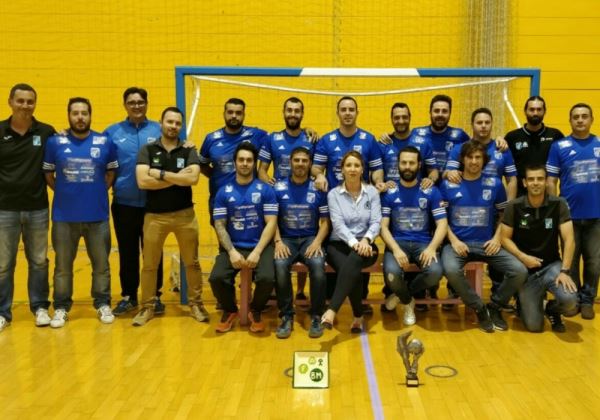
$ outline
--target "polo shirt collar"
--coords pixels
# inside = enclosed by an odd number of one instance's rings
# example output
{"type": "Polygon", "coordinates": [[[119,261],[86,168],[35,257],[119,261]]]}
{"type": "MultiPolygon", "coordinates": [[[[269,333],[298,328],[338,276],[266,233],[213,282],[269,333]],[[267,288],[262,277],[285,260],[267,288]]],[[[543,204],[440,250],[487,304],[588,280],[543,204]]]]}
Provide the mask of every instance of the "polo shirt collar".
{"type": "MultiPolygon", "coordinates": [[[[528,195],[524,195],[524,203],[525,207],[530,208],[535,208],[530,203],[528,197],[528,195]]],[[[548,204],[548,195],[549,194],[545,193],[544,198],[544,200],[541,206],[542,207],[546,207],[548,204]]]]}
{"type": "MultiPolygon", "coordinates": [[[[343,183],[342,183],[340,191],[341,193],[345,193],[349,195],[351,195],[350,194],[346,188],[345,186],[345,182],[343,183]]],[[[361,190],[360,195],[362,196],[366,191],[365,185],[362,181],[361,184],[361,190]]]]}
{"type": "MultiPolygon", "coordinates": [[[[155,142],[153,144],[157,145],[164,150],[166,150],[166,149],[162,143],[162,137],[155,142]]],[[[178,139],[178,142],[174,149],[174,150],[179,148],[182,147],[182,146],[184,142],[180,139],[178,139]]]]}

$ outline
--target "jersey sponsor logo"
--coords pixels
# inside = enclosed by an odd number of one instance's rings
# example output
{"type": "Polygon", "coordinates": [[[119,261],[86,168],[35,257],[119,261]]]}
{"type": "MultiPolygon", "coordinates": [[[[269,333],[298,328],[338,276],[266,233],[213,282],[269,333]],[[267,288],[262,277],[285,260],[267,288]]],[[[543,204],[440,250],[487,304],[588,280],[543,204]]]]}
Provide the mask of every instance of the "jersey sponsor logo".
{"type": "Polygon", "coordinates": [[[459,198],[463,197],[462,193],[459,191],[455,196],[455,198],[459,198]]]}
{"type": "Polygon", "coordinates": [[[287,190],[287,186],[286,186],[285,182],[278,182],[274,185],[274,189],[277,191],[280,191],[287,190]]]}
{"type": "Polygon", "coordinates": [[[307,198],[306,196],[307,203],[314,203],[316,198],[315,193],[307,193],[307,198]]]}
{"type": "Polygon", "coordinates": [[[71,149],[67,147],[64,151],[65,154],[69,154],[72,153],[71,149]]]}
{"type": "Polygon", "coordinates": [[[353,148],[353,150],[357,151],[358,153],[362,153],[362,146],[360,145],[354,145],[353,148]]]}
{"type": "MultiPolygon", "coordinates": [[[[116,142],[122,143],[126,141],[128,139],[126,138],[120,138],[116,140],[118,141],[116,142]]],[[[150,142],[149,140],[148,143],[150,142]]]]}
{"type": "Polygon", "coordinates": [[[260,203],[261,199],[261,194],[257,192],[253,192],[251,195],[251,197],[252,203],[256,204],[260,203]]]}
{"type": "Polygon", "coordinates": [[[12,135],[4,135],[3,138],[3,140],[8,140],[12,139],[12,135]]]}
{"type": "Polygon", "coordinates": [[[286,194],[285,193],[282,197],[283,200],[285,200],[289,199],[289,196],[286,194]]]}
{"type": "Polygon", "coordinates": [[[428,200],[425,198],[419,198],[419,206],[421,209],[425,209],[427,208],[427,204],[428,200]]]}
{"type": "Polygon", "coordinates": [[[99,158],[100,156],[100,148],[94,147],[93,146],[90,150],[90,156],[93,158],[99,158]]]}
{"type": "Polygon", "coordinates": [[[185,167],[185,159],[183,158],[177,158],[176,163],[176,167],[179,169],[181,169],[185,167]]]}
{"type": "Polygon", "coordinates": [[[41,146],[41,137],[38,135],[34,135],[32,139],[32,142],[33,146],[41,146]]]}
{"type": "Polygon", "coordinates": [[[543,142],[553,141],[553,138],[551,137],[540,137],[540,141],[543,142]]]}
{"type": "Polygon", "coordinates": [[[422,128],[417,130],[418,135],[425,136],[427,132],[426,129],[422,128]]]}
{"type": "Polygon", "coordinates": [[[552,218],[545,218],[545,228],[548,229],[552,229],[553,227],[553,222],[552,218]]]}
{"type": "Polygon", "coordinates": [[[58,139],[58,143],[59,145],[66,144],[70,144],[70,140],[66,137],[59,137],[58,139]]]}
{"type": "Polygon", "coordinates": [[[152,160],[153,165],[154,164],[158,164],[156,165],[160,164],[160,158],[158,157],[153,157],[152,160]]]}
{"type": "Polygon", "coordinates": [[[568,156],[576,155],[576,152],[573,150],[571,150],[568,156]]]}
{"type": "Polygon", "coordinates": [[[279,141],[284,140],[284,135],[281,133],[277,133],[273,135],[275,136],[273,137],[275,141],[279,141]]]}
{"type": "Polygon", "coordinates": [[[148,136],[147,141],[148,144],[153,143],[157,141],[157,138],[153,137],[149,137],[148,136]]]}
{"type": "Polygon", "coordinates": [[[482,183],[485,186],[494,186],[495,184],[495,179],[490,177],[485,177],[487,178],[483,178],[482,183]]]}
{"type": "Polygon", "coordinates": [[[284,145],[280,145],[278,148],[278,150],[285,150],[285,146],[284,145]]]}
{"type": "Polygon", "coordinates": [[[219,139],[223,137],[223,135],[221,131],[217,131],[212,134],[212,138],[215,139],[219,139]]]}
{"type": "Polygon", "coordinates": [[[558,144],[559,148],[562,149],[567,147],[571,147],[572,146],[572,142],[569,140],[561,140],[563,141],[559,141],[558,144]]]}
{"type": "Polygon", "coordinates": [[[235,202],[236,201],[234,197],[230,197],[228,200],[228,202],[235,202]]]}
{"type": "Polygon", "coordinates": [[[459,188],[460,186],[459,184],[450,182],[447,182],[447,187],[450,188],[459,188]]]}
{"type": "Polygon", "coordinates": [[[386,153],[389,155],[394,155],[396,154],[394,150],[392,149],[391,149],[386,153]]]}
{"type": "Polygon", "coordinates": [[[337,147],[333,150],[337,152],[338,152],[342,150],[338,147],[340,146],[335,146],[337,147]]]}
{"type": "Polygon", "coordinates": [[[402,203],[402,200],[400,198],[396,198],[394,201],[394,203],[402,203]]]}
{"type": "Polygon", "coordinates": [[[488,189],[484,189],[482,192],[482,198],[487,201],[491,200],[492,192],[492,191],[488,189]]]}
{"type": "Polygon", "coordinates": [[[223,147],[224,145],[220,140],[216,145],[216,147],[223,147]]]}
{"type": "Polygon", "coordinates": [[[226,185],[225,188],[225,192],[227,192],[228,193],[233,191],[233,186],[231,185],[226,185]]]}
{"type": "Polygon", "coordinates": [[[367,134],[363,132],[362,131],[359,135],[359,139],[361,140],[365,140],[367,138],[367,134]]]}
{"type": "Polygon", "coordinates": [[[335,141],[337,139],[337,135],[334,133],[329,135],[329,140],[331,141],[335,141]]]}
{"type": "Polygon", "coordinates": [[[107,139],[104,136],[100,137],[94,136],[92,140],[92,144],[95,145],[103,145],[105,144],[107,139]]]}

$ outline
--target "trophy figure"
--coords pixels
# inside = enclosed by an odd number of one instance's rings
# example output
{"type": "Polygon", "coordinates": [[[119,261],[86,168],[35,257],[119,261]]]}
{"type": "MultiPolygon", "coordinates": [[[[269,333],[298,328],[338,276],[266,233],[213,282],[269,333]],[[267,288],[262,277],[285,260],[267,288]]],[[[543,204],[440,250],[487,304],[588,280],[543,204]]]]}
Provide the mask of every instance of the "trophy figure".
{"type": "Polygon", "coordinates": [[[418,371],[418,360],[424,352],[424,347],[421,341],[415,338],[408,341],[408,337],[411,335],[412,331],[408,331],[397,338],[397,350],[403,360],[406,370],[406,387],[419,387],[419,381],[417,373],[418,371]]]}

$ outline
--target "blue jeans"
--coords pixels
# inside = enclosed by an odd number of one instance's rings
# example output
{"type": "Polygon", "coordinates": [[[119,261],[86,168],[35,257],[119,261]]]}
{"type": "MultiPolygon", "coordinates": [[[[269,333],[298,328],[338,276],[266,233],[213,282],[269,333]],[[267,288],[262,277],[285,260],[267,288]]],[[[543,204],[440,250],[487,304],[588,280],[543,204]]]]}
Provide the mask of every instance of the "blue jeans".
{"type": "Polygon", "coordinates": [[[423,268],[418,258],[421,253],[427,248],[428,244],[426,243],[407,241],[399,241],[398,244],[403,251],[408,257],[410,262],[416,263],[422,270],[408,283],[404,277],[404,272],[394,257],[392,252],[386,248],[383,261],[384,280],[392,292],[398,296],[403,304],[408,304],[416,293],[423,291],[437,285],[443,274],[443,269],[438,256],[438,262],[434,261],[427,267],[423,268]]]}
{"type": "Polygon", "coordinates": [[[77,253],[80,238],[83,237],[92,267],[92,281],[91,294],[94,301],[93,304],[96,309],[103,305],[110,305],[111,294],[110,281],[110,270],[108,258],[111,245],[109,221],[80,223],[76,222],[52,222],[52,242],[55,252],[54,290],[53,296],[55,309],[63,309],[68,312],[72,307],[73,281],[73,263],[77,253]]]}
{"type": "Polygon", "coordinates": [[[593,305],[598,289],[598,285],[600,274],[600,219],[590,219],[588,220],[573,220],[575,243],[575,248],[571,270],[573,280],[579,288],[579,300],[582,305],[593,305]],[[581,283],[580,274],[580,258],[583,257],[583,284],[581,283]]]}
{"type": "Polygon", "coordinates": [[[48,245],[48,209],[31,211],[8,211],[0,210],[0,315],[9,321],[13,320],[11,310],[14,292],[14,274],[20,237],[22,236],[25,254],[28,262],[28,293],[30,305],[30,309],[33,313],[40,308],[48,308],[50,304],[48,300],[49,292],[47,251],[48,245]]]}
{"type": "Polygon", "coordinates": [[[308,258],[305,255],[306,250],[314,240],[314,236],[301,238],[282,238],[284,244],[288,246],[291,255],[286,258],[274,260],[276,283],[276,294],[280,313],[280,317],[294,315],[293,304],[293,295],[290,268],[293,263],[298,261],[308,266],[310,277],[310,288],[311,308],[310,312],[312,316],[321,316],[324,311],[326,298],[325,256],[308,258]]]}
{"type": "Polygon", "coordinates": [[[544,318],[543,300],[547,291],[554,295],[555,299],[548,302],[546,308],[547,311],[557,314],[561,314],[569,311],[575,308],[578,300],[577,293],[573,293],[566,290],[561,286],[557,286],[555,281],[559,274],[562,265],[562,261],[557,261],[530,275],[519,293],[521,319],[528,331],[535,332],[543,332],[544,318]]]}
{"type": "Polygon", "coordinates": [[[515,293],[520,289],[527,279],[528,271],[524,265],[515,257],[505,250],[501,248],[497,254],[490,256],[486,255],[484,250],[483,243],[466,243],[469,248],[468,255],[464,257],[458,256],[450,244],[445,245],[442,252],[442,261],[447,280],[461,298],[466,306],[478,310],[483,306],[482,300],[470,286],[464,274],[464,267],[468,261],[483,261],[498,271],[504,273],[504,279],[500,286],[493,292],[491,298],[492,302],[499,304],[506,304],[515,293]]]}

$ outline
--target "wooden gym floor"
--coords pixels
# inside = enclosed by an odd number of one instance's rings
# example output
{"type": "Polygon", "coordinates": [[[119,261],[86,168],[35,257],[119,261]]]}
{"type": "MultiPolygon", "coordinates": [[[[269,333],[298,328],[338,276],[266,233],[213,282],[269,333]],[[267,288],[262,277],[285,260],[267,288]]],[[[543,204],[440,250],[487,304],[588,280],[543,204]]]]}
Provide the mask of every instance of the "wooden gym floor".
{"type": "MultiPolygon", "coordinates": [[[[588,322],[578,317],[565,320],[568,332],[556,335],[548,328],[541,334],[526,333],[518,319],[507,315],[510,331],[485,334],[463,318],[463,308],[443,313],[439,307],[417,315],[417,324],[411,330],[426,346],[419,364],[420,388],[407,389],[404,385],[404,367],[396,349],[396,337],[409,329],[402,326],[400,307],[395,314],[381,314],[378,307],[367,321],[368,331],[362,336],[349,334],[351,315],[349,304],[341,309],[336,327],[317,340],[307,337],[309,318],[306,312],[298,311],[292,336],[286,340],[278,340],[274,334],[277,323],[275,308],[265,314],[269,330],[258,337],[238,326],[230,333],[218,336],[213,329],[220,316],[215,310],[215,301],[206,283],[204,296],[211,316],[210,325],[196,323],[178,303],[179,296],[165,288],[166,314],[137,329],[131,326],[132,313],[119,318],[111,325],[103,325],[97,319],[90,298],[90,266],[86,255],[81,251],[75,263],[75,304],[63,329],[35,328],[26,300],[26,262],[20,252],[16,275],[14,317],[12,324],[0,334],[0,419],[22,419],[49,418],[78,419],[98,418],[105,419],[337,419],[404,418],[461,419],[600,419],[600,317],[588,322]],[[292,366],[293,352],[300,350],[330,351],[330,388],[325,390],[294,389],[284,371],[292,366]],[[436,378],[423,371],[430,365],[449,365],[459,372],[452,378],[436,378]]],[[[111,256],[113,304],[119,300],[118,261],[114,252],[111,256]]],[[[381,278],[374,277],[371,288],[374,295],[380,293],[381,278]]]]}

